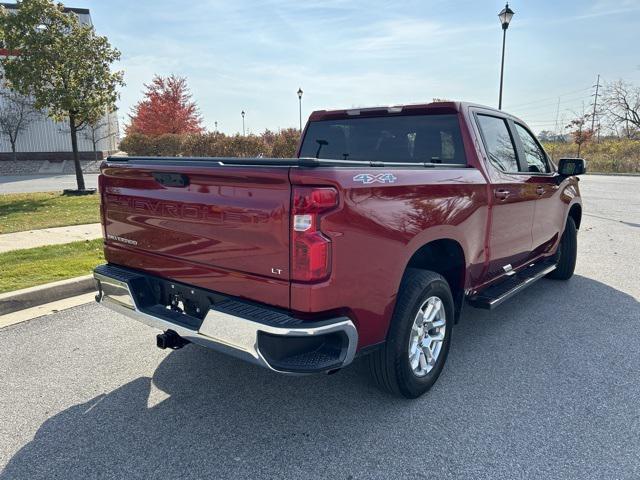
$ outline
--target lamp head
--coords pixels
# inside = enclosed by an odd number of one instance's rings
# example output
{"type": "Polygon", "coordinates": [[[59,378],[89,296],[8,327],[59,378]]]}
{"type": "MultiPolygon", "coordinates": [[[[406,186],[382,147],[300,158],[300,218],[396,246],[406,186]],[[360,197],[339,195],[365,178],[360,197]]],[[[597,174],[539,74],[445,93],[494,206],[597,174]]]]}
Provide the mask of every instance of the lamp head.
{"type": "Polygon", "coordinates": [[[498,16],[504,30],[506,30],[507,29],[512,18],[515,13],[510,7],[509,7],[508,2],[503,9],[499,12],[498,16]]]}

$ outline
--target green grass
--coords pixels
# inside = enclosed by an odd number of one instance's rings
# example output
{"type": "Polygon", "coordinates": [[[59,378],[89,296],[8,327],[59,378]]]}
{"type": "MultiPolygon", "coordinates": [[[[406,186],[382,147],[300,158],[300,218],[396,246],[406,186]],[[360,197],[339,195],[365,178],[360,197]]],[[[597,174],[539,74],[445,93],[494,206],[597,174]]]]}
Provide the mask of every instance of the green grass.
{"type": "Polygon", "coordinates": [[[0,233],[6,233],[53,227],[94,223],[99,222],[99,195],[68,196],[58,192],[44,192],[40,193],[8,194],[0,195],[0,233]]]}
{"type": "Polygon", "coordinates": [[[0,293],[34,286],[60,280],[88,274],[97,265],[104,262],[102,238],[97,240],[72,242],[67,244],[46,246],[42,247],[0,253],[0,293]]]}

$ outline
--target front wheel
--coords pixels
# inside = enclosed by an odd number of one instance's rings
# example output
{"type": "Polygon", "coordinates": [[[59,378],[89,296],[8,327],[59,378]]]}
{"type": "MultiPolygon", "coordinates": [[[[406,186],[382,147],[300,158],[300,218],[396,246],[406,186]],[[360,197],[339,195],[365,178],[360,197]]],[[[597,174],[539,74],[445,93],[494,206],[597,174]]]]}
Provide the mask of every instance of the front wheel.
{"type": "Polygon", "coordinates": [[[574,219],[570,217],[567,220],[566,226],[558,248],[557,257],[556,269],[551,272],[547,275],[548,278],[560,280],[567,280],[573,276],[577,257],[577,230],[574,219]]]}
{"type": "Polygon", "coordinates": [[[454,316],[454,304],[449,285],[443,277],[435,272],[411,269],[404,277],[385,345],[369,356],[369,368],[376,383],[385,390],[410,398],[418,397],[430,389],[436,381],[444,366],[450,346],[454,316]]]}

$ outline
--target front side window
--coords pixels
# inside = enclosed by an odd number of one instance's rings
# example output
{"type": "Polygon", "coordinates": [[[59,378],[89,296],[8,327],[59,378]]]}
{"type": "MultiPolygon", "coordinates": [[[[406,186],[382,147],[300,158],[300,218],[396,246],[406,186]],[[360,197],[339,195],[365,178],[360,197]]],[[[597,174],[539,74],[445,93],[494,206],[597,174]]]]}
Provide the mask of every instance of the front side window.
{"type": "Polygon", "coordinates": [[[529,172],[534,173],[549,173],[548,163],[544,152],[529,131],[519,124],[516,123],[516,129],[523,146],[528,169],[529,172]]]}
{"type": "Polygon", "coordinates": [[[432,114],[351,118],[310,122],[307,129],[300,152],[300,157],[313,157],[325,159],[376,161],[390,162],[450,164],[467,165],[458,118],[456,114],[432,114]]]}
{"type": "Polygon", "coordinates": [[[517,172],[519,171],[515,148],[505,119],[486,115],[478,115],[478,120],[489,158],[490,162],[498,169],[505,172],[517,172]]]}

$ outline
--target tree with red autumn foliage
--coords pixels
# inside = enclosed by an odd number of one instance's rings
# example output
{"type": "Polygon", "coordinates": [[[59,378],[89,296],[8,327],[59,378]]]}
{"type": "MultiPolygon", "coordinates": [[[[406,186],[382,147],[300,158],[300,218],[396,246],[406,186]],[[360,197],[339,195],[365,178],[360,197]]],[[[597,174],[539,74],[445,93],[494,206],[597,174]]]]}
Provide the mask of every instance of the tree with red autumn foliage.
{"type": "Polygon", "coordinates": [[[190,134],[203,132],[202,121],[196,103],[191,100],[191,94],[187,86],[186,78],[173,75],[166,77],[156,75],[150,84],[145,84],[144,99],[134,106],[130,115],[130,123],[126,128],[126,134],[136,133],[151,136],[157,136],[165,134],[190,134]]]}
{"type": "Polygon", "coordinates": [[[576,156],[579,157],[582,145],[590,142],[594,134],[593,130],[585,128],[586,125],[590,117],[589,115],[583,115],[578,117],[571,121],[567,127],[570,131],[570,135],[572,136],[574,142],[578,147],[576,156]]]}

